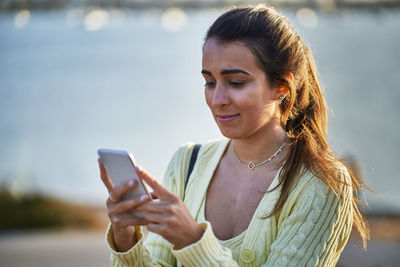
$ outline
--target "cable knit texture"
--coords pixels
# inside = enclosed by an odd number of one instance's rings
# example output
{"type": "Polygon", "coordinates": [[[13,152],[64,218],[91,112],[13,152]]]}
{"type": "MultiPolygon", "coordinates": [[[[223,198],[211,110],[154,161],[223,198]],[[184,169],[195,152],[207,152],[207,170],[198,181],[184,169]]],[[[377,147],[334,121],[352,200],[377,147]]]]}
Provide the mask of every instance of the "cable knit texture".
{"type": "MultiPolygon", "coordinates": [[[[173,245],[157,234],[150,233],[145,241],[141,229],[137,227],[137,242],[129,251],[122,253],[116,252],[114,244],[111,226],[107,229],[106,240],[111,251],[111,264],[116,267],[139,266],[183,266],[187,267],[212,266],[334,266],[349,237],[352,227],[352,187],[343,185],[340,195],[334,194],[323,182],[308,171],[304,170],[297,178],[292,188],[288,198],[281,211],[274,216],[267,219],[262,218],[272,210],[280,194],[280,188],[264,195],[243,237],[236,242],[219,241],[214,234],[210,223],[204,220],[201,211],[208,185],[228,143],[227,139],[217,141],[211,141],[201,147],[196,164],[185,192],[184,185],[191,150],[195,144],[190,143],[183,146],[175,153],[168,167],[164,179],[164,183],[167,188],[182,198],[192,215],[205,230],[201,239],[195,243],[178,250],[173,250],[173,245]]],[[[350,184],[349,174],[343,168],[337,168],[338,175],[343,180],[350,184]]],[[[273,188],[279,183],[278,173],[269,188],[273,188]]]]}

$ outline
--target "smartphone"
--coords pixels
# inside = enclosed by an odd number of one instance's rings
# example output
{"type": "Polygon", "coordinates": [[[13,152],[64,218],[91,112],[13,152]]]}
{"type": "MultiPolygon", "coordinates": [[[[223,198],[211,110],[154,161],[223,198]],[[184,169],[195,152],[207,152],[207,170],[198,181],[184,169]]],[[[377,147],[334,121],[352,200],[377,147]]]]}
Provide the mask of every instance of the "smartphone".
{"type": "MultiPolygon", "coordinates": [[[[148,198],[152,199],[151,195],[146,188],[143,182],[137,174],[135,170],[135,161],[133,155],[123,150],[118,150],[102,148],[97,151],[100,158],[114,186],[119,185],[133,179],[137,180],[137,186],[134,188],[128,191],[122,196],[120,200],[126,200],[134,198],[139,196],[143,194],[147,194],[148,198]]],[[[141,213],[137,212],[130,212],[137,215],[141,215],[141,213]]]]}

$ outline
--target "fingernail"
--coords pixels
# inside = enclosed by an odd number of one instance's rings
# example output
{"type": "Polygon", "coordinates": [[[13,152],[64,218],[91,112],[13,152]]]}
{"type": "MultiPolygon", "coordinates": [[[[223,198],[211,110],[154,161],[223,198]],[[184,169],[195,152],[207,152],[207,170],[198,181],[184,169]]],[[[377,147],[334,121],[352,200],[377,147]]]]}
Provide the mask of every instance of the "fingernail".
{"type": "Polygon", "coordinates": [[[119,218],[117,217],[112,217],[112,222],[114,222],[114,223],[119,221],[119,218]]]}
{"type": "Polygon", "coordinates": [[[135,165],[135,168],[137,172],[142,172],[142,169],[137,165],[135,165]]]}
{"type": "Polygon", "coordinates": [[[133,179],[129,181],[128,184],[129,186],[133,186],[135,184],[135,180],[133,179]]]}
{"type": "Polygon", "coordinates": [[[140,196],[140,200],[143,201],[147,200],[148,197],[147,194],[144,194],[140,196]]]}

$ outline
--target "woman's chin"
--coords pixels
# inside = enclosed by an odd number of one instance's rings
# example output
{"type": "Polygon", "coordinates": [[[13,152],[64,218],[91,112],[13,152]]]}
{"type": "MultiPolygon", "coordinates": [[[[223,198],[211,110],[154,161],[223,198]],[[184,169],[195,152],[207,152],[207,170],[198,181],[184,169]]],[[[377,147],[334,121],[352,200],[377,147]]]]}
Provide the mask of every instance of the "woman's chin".
{"type": "Polygon", "coordinates": [[[232,139],[239,139],[244,137],[243,130],[243,126],[240,125],[237,121],[233,122],[223,122],[219,121],[216,117],[215,121],[222,135],[227,138],[232,139]]]}
{"type": "Polygon", "coordinates": [[[243,135],[239,133],[239,132],[232,129],[227,129],[220,127],[219,127],[221,134],[225,137],[231,139],[239,139],[244,136],[243,135]]]}

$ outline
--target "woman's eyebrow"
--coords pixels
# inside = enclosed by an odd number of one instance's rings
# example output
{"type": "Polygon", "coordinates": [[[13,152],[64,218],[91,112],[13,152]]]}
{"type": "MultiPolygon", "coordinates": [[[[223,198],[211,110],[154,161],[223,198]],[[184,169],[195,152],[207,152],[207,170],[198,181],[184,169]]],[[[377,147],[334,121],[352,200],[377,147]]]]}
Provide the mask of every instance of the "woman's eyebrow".
{"type": "MultiPolygon", "coordinates": [[[[247,75],[251,75],[249,73],[243,70],[239,69],[226,69],[221,71],[221,75],[232,74],[238,73],[242,73],[247,75]]],[[[204,69],[202,69],[201,73],[204,74],[206,74],[212,76],[211,72],[204,69]]]]}

